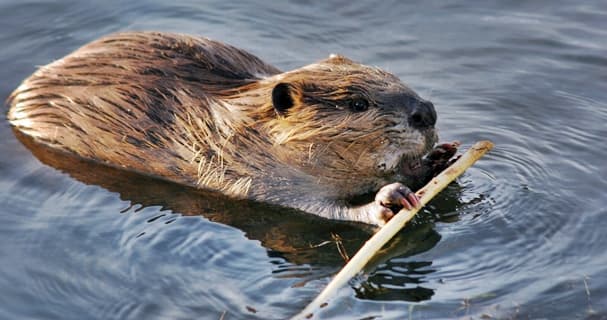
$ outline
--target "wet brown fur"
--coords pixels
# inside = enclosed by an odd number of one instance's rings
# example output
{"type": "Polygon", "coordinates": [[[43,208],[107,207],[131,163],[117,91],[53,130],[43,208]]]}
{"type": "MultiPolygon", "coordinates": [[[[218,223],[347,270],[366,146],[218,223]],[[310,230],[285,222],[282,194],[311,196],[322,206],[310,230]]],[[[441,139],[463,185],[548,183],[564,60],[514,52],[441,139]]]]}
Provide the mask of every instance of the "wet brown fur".
{"type": "Polygon", "coordinates": [[[407,127],[407,113],[383,97],[396,94],[418,97],[393,75],[378,69],[362,65],[340,56],[334,56],[314,64],[285,73],[242,50],[208,39],[176,34],[144,32],[130,32],[111,35],[93,42],[35,72],[9,98],[9,120],[19,130],[39,142],[89,159],[183,184],[215,190],[230,195],[294,207],[330,218],[365,221],[335,206],[342,206],[348,197],[373,191],[400,178],[397,166],[404,161],[419,159],[437,141],[434,130],[419,130],[407,127]],[[294,105],[285,112],[277,112],[272,103],[272,90],[279,83],[288,83],[294,105]],[[354,97],[362,97],[371,103],[368,111],[352,113],[347,104],[354,97]]]}

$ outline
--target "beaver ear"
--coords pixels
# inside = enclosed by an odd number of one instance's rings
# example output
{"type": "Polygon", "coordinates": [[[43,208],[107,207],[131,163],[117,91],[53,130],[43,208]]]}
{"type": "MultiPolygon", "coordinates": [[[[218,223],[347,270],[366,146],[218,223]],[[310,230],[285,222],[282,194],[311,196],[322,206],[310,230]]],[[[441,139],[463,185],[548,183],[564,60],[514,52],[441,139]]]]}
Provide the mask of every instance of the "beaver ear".
{"type": "Polygon", "coordinates": [[[292,95],[291,89],[291,85],[284,83],[279,83],[273,88],[272,95],[272,100],[273,106],[277,113],[282,114],[294,105],[294,101],[292,95]]]}
{"type": "Polygon", "coordinates": [[[354,61],[342,55],[336,54],[330,54],[329,59],[328,57],[327,61],[334,64],[354,64],[354,61]]]}

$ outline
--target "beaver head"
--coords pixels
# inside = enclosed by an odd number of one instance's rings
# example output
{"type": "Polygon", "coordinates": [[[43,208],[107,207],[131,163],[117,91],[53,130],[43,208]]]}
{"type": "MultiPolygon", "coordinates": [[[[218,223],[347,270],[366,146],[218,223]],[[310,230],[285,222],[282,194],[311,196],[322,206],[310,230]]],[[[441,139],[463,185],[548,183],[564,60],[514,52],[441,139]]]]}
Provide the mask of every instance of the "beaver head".
{"type": "Polygon", "coordinates": [[[401,172],[403,167],[419,160],[438,141],[434,126],[436,122],[436,112],[432,103],[421,98],[395,76],[380,69],[363,65],[339,55],[331,55],[328,59],[295,70],[270,77],[262,81],[263,86],[272,87],[271,94],[265,95],[269,101],[263,109],[274,114],[266,116],[264,126],[271,138],[275,155],[283,162],[295,167],[316,178],[318,183],[330,186],[339,194],[349,196],[372,191],[394,180],[402,180],[401,172]]]}

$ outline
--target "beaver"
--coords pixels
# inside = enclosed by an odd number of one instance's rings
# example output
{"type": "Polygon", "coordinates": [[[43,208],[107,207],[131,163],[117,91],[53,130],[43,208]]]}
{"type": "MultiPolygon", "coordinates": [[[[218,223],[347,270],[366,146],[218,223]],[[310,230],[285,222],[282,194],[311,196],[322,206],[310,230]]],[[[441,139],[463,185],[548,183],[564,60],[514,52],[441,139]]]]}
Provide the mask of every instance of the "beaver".
{"type": "Polygon", "coordinates": [[[419,206],[419,200],[408,186],[419,186],[446,167],[456,148],[444,143],[433,150],[438,138],[435,126],[437,115],[432,103],[423,99],[395,76],[378,68],[360,64],[340,55],[332,55],[328,58],[292,71],[283,72],[245,51],[217,41],[188,35],[156,32],[124,32],[103,37],[80,48],[65,57],[40,68],[20,85],[10,96],[8,118],[14,128],[39,143],[97,162],[178,183],[219,192],[232,197],[243,198],[294,208],[330,219],[345,220],[382,225],[401,209],[419,206]],[[376,192],[375,199],[365,204],[353,204],[352,198],[376,192]]]}

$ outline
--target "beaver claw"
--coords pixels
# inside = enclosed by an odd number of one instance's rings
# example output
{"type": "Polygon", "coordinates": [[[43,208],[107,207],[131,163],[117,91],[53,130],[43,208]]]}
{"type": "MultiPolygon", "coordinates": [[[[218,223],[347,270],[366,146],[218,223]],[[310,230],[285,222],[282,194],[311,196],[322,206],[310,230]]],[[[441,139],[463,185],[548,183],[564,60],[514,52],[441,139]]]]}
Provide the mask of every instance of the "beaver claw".
{"type": "Polygon", "coordinates": [[[424,186],[429,181],[456,161],[460,157],[454,157],[460,145],[461,144],[457,141],[450,143],[444,143],[436,146],[420,161],[410,163],[402,167],[402,173],[407,183],[412,189],[416,190],[424,186]]]}
{"type": "Polygon", "coordinates": [[[406,186],[400,183],[392,183],[381,188],[376,195],[375,200],[375,209],[373,213],[374,217],[380,226],[387,222],[397,213],[403,208],[410,210],[413,208],[419,208],[421,204],[419,198],[406,186]]]}
{"type": "Polygon", "coordinates": [[[436,146],[423,160],[424,166],[429,168],[432,176],[436,176],[437,174],[441,172],[455,162],[459,157],[453,158],[457,151],[460,144],[459,140],[451,143],[444,143],[436,146]]]}

